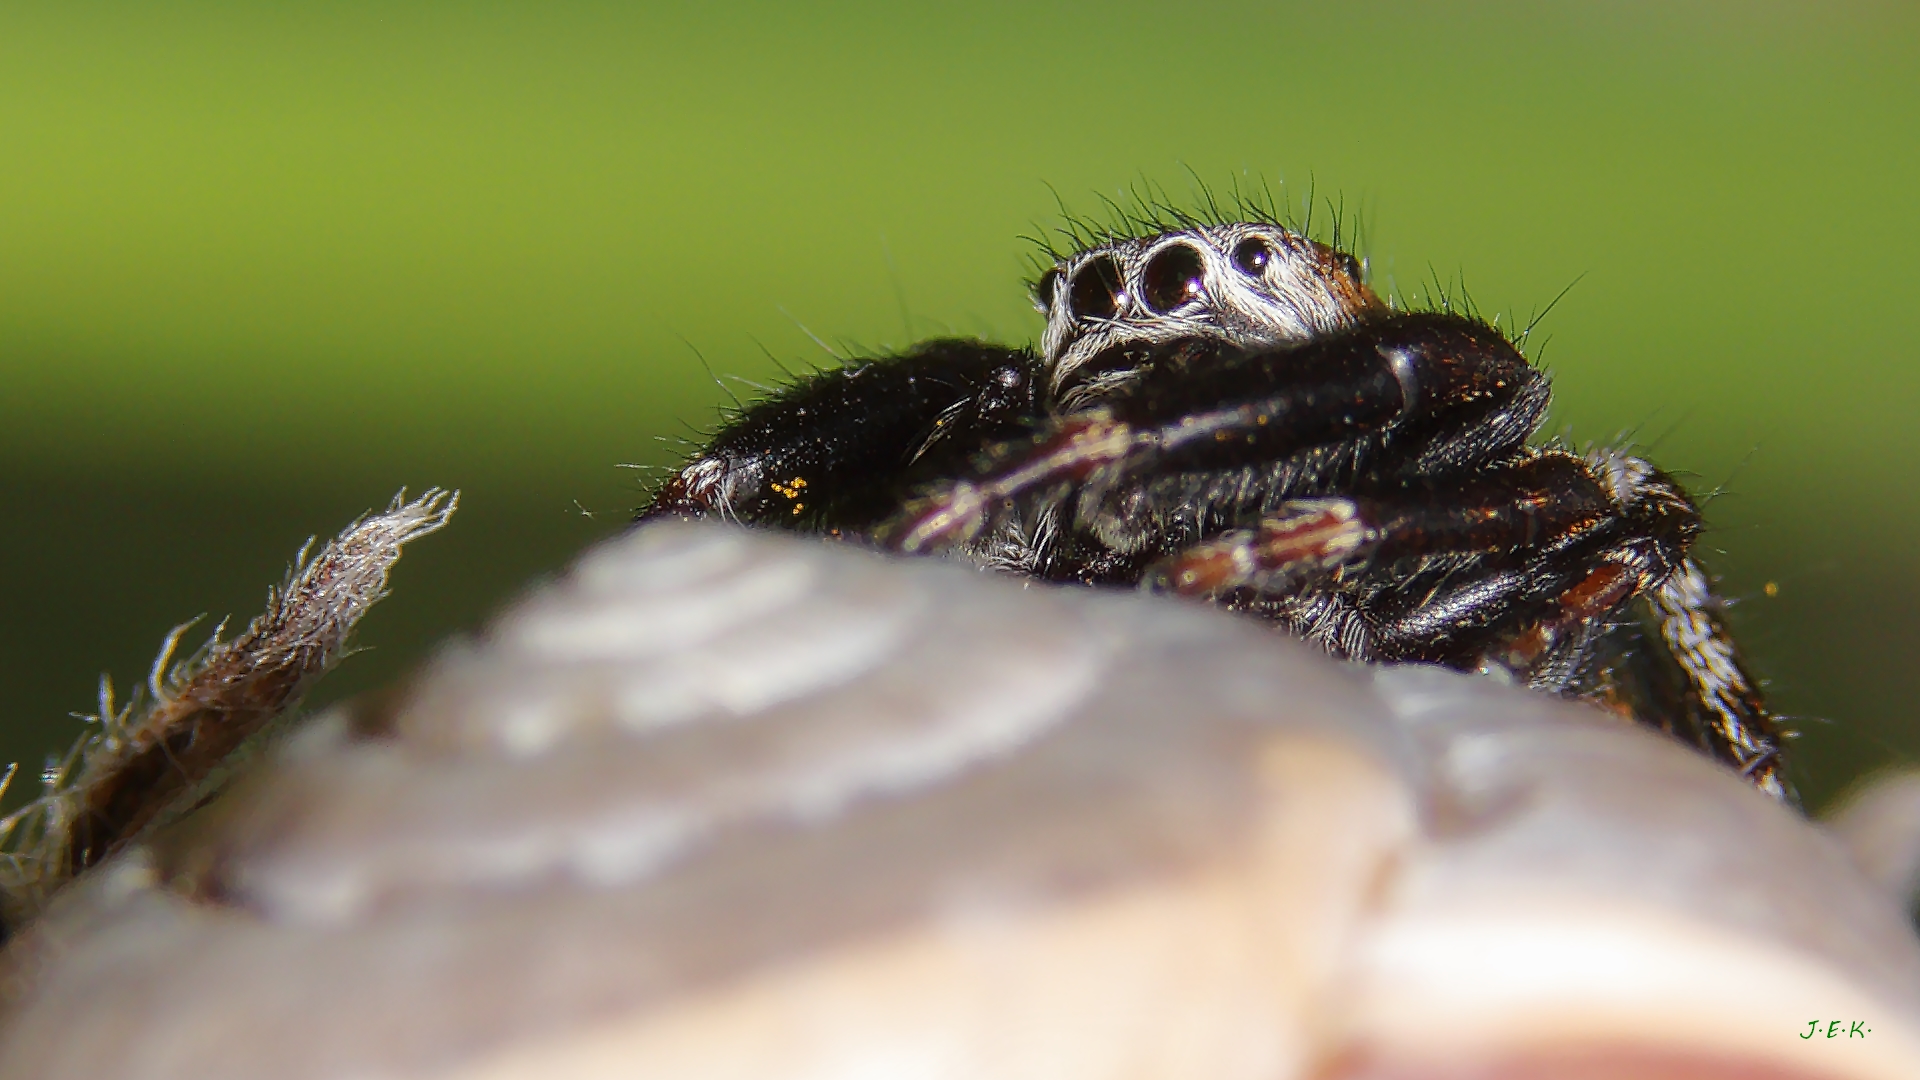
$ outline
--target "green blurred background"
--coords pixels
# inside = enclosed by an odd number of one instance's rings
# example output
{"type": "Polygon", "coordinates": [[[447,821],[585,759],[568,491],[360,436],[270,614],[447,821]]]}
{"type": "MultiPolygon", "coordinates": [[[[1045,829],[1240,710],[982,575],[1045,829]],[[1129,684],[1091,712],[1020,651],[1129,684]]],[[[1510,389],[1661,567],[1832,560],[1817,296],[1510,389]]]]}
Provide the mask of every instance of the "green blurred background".
{"type": "Polygon", "coordinates": [[[1580,279],[1539,330],[1557,386],[1556,425],[1603,442],[1629,429],[1699,488],[1723,487],[1707,543],[1753,657],[1802,728],[1798,780],[1817,804],[1864,769],[1920,757],[1913,474],[1920,385],[1920,219],[1909,190],[1920,171],[1920,14],[1914,6],[1706,3],[1510,4],[668,4],[383,3],[0,4],[0,758],[37,762],[76,733],[101,671],[138,680],[168,626],[201,612],[249,617],[306,535],[329,534],[403,485],[464,490],[453,528],[412,548],[354,658],[319,691],[326,700],[381,682],[624,519],[643,496],[628,463],[665,463],[726,396],[702,367],[755,380],[828,358],[804,331],[874,349],[950,331],[1027,341],[1039,330],[1022,291],[1031,235],[1054,219],[1054,189],[1077,210],[1144,180],[1185,198],[1192,175],[1217,186],[1259,177],[1364,210],[1375,283],[1414,293],[1431,275],[1462,278],[1483,310],[1524,318],[1580,279]]]}

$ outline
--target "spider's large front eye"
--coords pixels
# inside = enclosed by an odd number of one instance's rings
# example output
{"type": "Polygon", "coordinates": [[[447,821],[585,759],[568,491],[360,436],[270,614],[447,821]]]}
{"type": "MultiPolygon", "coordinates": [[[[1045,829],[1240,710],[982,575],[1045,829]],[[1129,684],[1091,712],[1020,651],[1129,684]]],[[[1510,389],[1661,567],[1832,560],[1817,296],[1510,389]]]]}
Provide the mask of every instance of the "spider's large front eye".
{"type": "Polygon", "coordinates": [[[1070,285],[1070,299],[1073,313],[1079,317],[1110,319],[1118,313],[1121,282],[1117,266],[1111,257],[1103,255],[1087,262],[1074,273],[1070,285]]]}
{"type": "Polygon", "coordinates": [[[1148,262],[1143,273],[1143,297],[1148,307],[1156,312],[1165,313],[1204,295],[1204,260],[1195,248],[1186,244],[1173,244],[1156,253],[1148,262]]]}
{"type": "Polygon", "coordinates": [[[1274,253],[1270,244],[1262,238],[1250,237],[1237,244],[1232,254],[1232,259],[1236,267],[1249,276],[1258,277],[1262,275],[1272,260],[1274,253]]]}

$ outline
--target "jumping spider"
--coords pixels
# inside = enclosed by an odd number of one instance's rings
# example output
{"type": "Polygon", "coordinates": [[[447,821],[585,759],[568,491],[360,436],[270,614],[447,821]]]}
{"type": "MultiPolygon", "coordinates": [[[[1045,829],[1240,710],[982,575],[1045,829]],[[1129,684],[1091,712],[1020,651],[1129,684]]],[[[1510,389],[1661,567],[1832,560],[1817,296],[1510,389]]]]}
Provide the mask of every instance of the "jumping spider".
{"type": "Polygon", "coordinates": [[[1033,290],[1048,323],[1038,352],[967,340],[930,340],[905,353],[810,375],[741,412],[664,485],[640,516],[708,516],[856,539],[910,554],[945,550],[979,565],[1053,582],[1146,586],[1258,616],[1342,658],[1437,663],[1592,702],[1675,736],[1732,767],[1775,798],[1793,800],[1780,765],[1780,733],[1722,620],[1707,577],[1691,553],[1702,517],[1679,483],[1641,459],[1609,450],[1580,455],[1555,441],[1529,444],[1548,412],[1549,382],[1495,327],[1455,312],[1393,310],[1367,286],[1355,257],[1268,220],[1161,222],[1132,234],[1108,234],[1059,257],[1033,290]]]}

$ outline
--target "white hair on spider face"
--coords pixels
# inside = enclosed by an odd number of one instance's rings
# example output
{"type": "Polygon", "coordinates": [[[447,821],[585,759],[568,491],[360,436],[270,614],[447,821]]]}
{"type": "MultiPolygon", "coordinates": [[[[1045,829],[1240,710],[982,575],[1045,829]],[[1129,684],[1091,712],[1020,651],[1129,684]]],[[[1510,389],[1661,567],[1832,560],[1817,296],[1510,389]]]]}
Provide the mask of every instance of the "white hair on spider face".
{"type": "Polygon", "coordinates": [[[1075,376],[1091,358],[1115,346],[1208,336],[1240,346],[1295,344],[1351,326],[1386,306],[1362,280],[1359,263],[1349,255],[1274,224],[1235,222],[1173,230],[1138,238],[1120,238],[1073,253],[1044,274],[1035,288],[1036,305],[1049,319],[1042,343],[1050,392],[1057,398],[1072,383],[1071,397],[1098,393],[1101,379],[1075,376]]]}

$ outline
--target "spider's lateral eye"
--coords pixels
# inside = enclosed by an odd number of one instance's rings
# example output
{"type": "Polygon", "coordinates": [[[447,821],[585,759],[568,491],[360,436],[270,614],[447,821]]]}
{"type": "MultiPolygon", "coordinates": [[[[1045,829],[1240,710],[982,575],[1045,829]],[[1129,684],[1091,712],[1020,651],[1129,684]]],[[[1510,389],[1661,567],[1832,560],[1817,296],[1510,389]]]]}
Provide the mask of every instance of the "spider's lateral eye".
{"type": "Polygon", "coordinates": [[[1102,255],[1089,261],[1076,271],[1071,278],[1069,296],[1073,314],[1077,316],[1106,319],[1114,317],[1118,312],[1121,281],[1117,265],[1110,256],[1102,255]]]}
{"type": "Polygon", "coordinates": [[[1061,272],[1057,268],[1046,271],[1036,284],[1034,290],[1035,297],[1043,308],[1050,310],[1053,306],[1056,294],[1061,277],[1061,272]]]}
{"type": "Polygon", "coordinates": [[[1148,307],[1157,313],[1165,313],[1204,295],[1204,260],[1195,248],[1187,244],[1174,244],[1162,249],[1149,260],[1143,272],[1143,299],[1148,307]]]}
{"type": "Polygon", "coordinates": [[[1249,237],[1236,244],[1232,254],[1232,261],[1240,271],[1250,276],[1257,277],[1262,275],[1274,257],[1273,247],[1265,240],[1258,237],[1249,237]]]}
{"type": "Polygon", "coordinates": [[[1336,255],[1338,263],[1345,274],[1357,281],[1362,278],[1362,268],[1358,259],[1353,255],[1339,251],[1336,255]]]}

